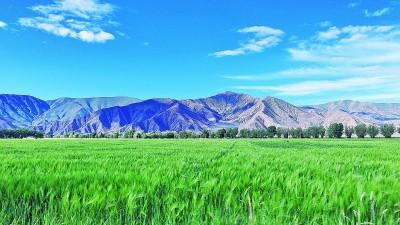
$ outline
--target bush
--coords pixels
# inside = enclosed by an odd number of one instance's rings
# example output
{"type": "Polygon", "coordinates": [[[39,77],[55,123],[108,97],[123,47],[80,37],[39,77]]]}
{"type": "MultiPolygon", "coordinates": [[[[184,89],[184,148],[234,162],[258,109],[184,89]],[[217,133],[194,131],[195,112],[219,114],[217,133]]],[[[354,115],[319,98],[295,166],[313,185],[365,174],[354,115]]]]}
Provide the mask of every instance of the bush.
{"type": "Polygon", "coordinates": [[[394,125],[390,124],[391,125],[384,125],[381,127],[381,131],[382,135],[386,138],[391,138],[393,134],[394,134],[396,130],[394,125]]]}
{"type": "Polygon", "coordinates": [[[365,138],[365,137],[367,133],[367,126],[364,124],[360,124],[355,127],[355,132],[358,138],[365,138]]]}

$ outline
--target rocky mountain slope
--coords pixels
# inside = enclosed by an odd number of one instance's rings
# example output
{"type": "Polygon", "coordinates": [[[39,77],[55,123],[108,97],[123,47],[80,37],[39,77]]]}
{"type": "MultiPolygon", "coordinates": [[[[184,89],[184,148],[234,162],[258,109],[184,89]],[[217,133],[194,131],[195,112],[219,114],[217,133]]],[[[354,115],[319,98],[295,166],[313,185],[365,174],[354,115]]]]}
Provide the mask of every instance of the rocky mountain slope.
{"type": "Polygon", "coordinates": [[[102,98],[62,98],[46,102],[30,96],[6,95],[0,95],[0,129],[8,129],[28,127],[43,131],[47,134],[63,134],[73,132],[91,133],[97,132],[123,131],[129,128],[146,131],[189,130],[215,129],[225,127],[237,127],[245,129],[265,128],[272,125],[283,127],[307,127],[315,125],[328,125],[334,122],[341,122],[347,125],[355,125],[359,123],[374,124],[378,125],[389,123],[400,125],[400,104],[366,103],[354,101],[340,101],[314,106],[296,106],[277,98],[269,97],[262,99],[253,97],[249,95],[230,92],[226,92],[208,98],[183,100],[165,99],[153,99],[142,101],[132,98],[124,97],[102,98]]]}
{"type": "Polygon", "coordinates": [[[44,101],[34,97],[22,95],[7,95],[3,94],[5,95],[0,95],[0,129],[12,129],[30,126],[35,118],[40,115],[49,110],[50,106],[44,101]]]}
{"type": "Polygon", "coordinates": [[[138,99],[126,97],[98,97],[96,98],[60,98],[55,100],[49,101],[50,105],[49,109],[39,116],[32,122],[32,126],[37,130],[45,131],[45,133],[56,134],[75,131],[80,129],[80,127],[84,126],[86,122],[85,118],[89,116],[93,113],[99,110],[116,106],[125,106],[139,101],[138,99]]]}

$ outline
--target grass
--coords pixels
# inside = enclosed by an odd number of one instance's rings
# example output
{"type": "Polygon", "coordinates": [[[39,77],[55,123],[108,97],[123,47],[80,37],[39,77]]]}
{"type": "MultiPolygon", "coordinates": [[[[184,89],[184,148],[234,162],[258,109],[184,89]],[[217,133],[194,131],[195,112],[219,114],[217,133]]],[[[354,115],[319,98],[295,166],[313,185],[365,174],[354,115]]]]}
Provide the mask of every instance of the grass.
{"type": "Polygon", "coordinates": [[[200,224],[374,224],[400,224],[400,140],[1,140],[0,145],[0,224],[200,224]]]}

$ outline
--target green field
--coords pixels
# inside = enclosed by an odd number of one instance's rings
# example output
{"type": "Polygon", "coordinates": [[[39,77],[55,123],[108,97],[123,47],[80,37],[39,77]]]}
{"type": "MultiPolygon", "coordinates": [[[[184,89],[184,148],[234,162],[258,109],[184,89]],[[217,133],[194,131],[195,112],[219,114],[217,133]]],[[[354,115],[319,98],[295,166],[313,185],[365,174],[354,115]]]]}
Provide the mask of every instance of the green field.
{"type": "Polygon", "coordinates": [[[400,140],[388,140],[109,140],[0,140],[0,224],[200,224],[394,224],[400,224],[400,140]]]}

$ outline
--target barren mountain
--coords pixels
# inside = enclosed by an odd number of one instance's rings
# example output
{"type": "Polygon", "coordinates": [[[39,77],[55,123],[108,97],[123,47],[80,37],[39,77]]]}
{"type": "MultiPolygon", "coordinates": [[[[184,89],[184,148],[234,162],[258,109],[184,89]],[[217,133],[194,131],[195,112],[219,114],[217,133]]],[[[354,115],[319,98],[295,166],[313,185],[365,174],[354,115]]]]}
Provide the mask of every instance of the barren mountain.
{"type": "Polygon", "coordinates": [[[350,125],[355,125],[359,123],[372,124],[380,125],[389,123],[391,124],[400,125],[400,104],[376,103],[368,103],[356,101],[347,100],[343,100],[320,105],[314,106],[314,108],[324,113],[325,120],[323,124],[327,125],[333,122],[341,122],[350,125]]]}
{"type": "Polygon", "coordinates": [[[183,130],[200,130],[207,129],[210,125],[207,119],[201,116],[179,101],[171,99],[153,99],[121,107],[114,107],[100,110],[96,112],[88,118],[88,122],[80,130],[83,132],[92,132],[101,131],[105,132],[110,131],[117,131],[124,130],[128,128],[138,129],[146,131],[161,131],[174,130],[178,131],[183,130]]]}
{"type": "Polygon", "coordinates": [[[208,98],[183,100],[165,99],[153,99],[142,101],[132,98],[123,97],[105,98],[86,98],[82,99],[62,98],[46,102],[30,96],[6,95],[0,95],[0,129],[32,127],[48,134],[63,134],[73,132],[81,132],[86,133],[97,132],[123,131],[129,128],[147,131],[172,131],[214,129],[228,127],[237,127],[245,129],[265,128],[272,125],[280,127],[307,127],[317,125],[327,126],[335,121],[354,126],[360,123],[380,125],[390,123],[400,126],[400,104],[366,103],[354,101],[338,101],[320,105],[299,107],[279,99],[271,97],[262,99],[243,94],[226,92],[208,98]]]}
{"type": "Polygon", "coordinates": [[[101,109],[108,108],[115,106],[125,106],[139,101],[138,99],[126,97],[98,97],[96,98],[60,98],[55,100],[49,101],[50,105],[50,109],[34,120],[32,124],[36,129],[44,131],[47,133],[58,134],[66,132],[69,132],[80,129],[86,123],[85,119],[93,113],[101,109]]]}
{"type": "Polygon", "coordinates": [[[45,112],[49,109],[49,105],[44,101],[31,96],[21,95],[0,95],[0,129],[11,129],[25,127],[29,127],[34,119],[45,112]]]}

